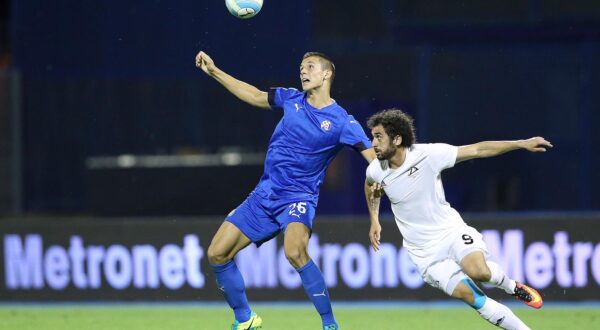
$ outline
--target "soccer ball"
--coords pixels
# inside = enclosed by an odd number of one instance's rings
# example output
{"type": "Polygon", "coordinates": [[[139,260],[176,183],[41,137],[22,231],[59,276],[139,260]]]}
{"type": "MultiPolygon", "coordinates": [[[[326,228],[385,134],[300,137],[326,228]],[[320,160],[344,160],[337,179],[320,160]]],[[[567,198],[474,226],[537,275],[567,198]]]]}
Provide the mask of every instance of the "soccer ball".
{"type": "Polygon", "coordinates": [[[262,7],[263,0],[226,0],[225,2],[226,6],[230,13],[238,18],[247,19],[253,17],[258,14],[262,7]]]}

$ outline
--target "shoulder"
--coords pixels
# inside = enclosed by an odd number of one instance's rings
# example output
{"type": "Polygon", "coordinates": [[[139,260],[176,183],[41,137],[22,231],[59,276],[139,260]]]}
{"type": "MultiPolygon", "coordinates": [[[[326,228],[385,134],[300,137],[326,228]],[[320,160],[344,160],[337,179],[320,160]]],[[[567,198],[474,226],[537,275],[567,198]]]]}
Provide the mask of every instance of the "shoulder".
{"type": "Polygon", "coordinates": [[[345,109],[339,106],[333,111],[335,111],[336,121],[340,122],[346,131],[347,130],[358,130],[356,129],[364,130],[361,124],[358,120],[356,120],[354,116],[347,113],[345,109]]]}
{"type": "Polygon", "coordinates": [[[326,116],[336,124],[340,128],[346,129],[351,128],[350,125],[358,123],[351,114],[350,116],[345,109],[335,102],[334,104],[329,106],[326,111],[327,115],[326,116]]]}
{"type": "Polygon", "coordinates": [[[281,92],[286,94],[290,96],[291,97],[298,96],[302,96],[306,93],[295,88],[291,87],[287,88],[281,87],[279,89],[281,92]]]}
{"type": "Polygon", "coordinates": [[[436,143],[416,143],[411,146],[411,149],[415,151],[416,152],[420,152],[427,153],[432,151],[432,150],[436,148],[436,143]]]}
{"type": "Polygon", "coordinates": [[[304,96],[305,92],[299,90],[295,88],[289,87],[291,88],[279,87],[273,87],[271,88],[270,89],[270,93],[275,94],[283,99],[287,99],[291,98],[302,97],[304,96]]]}
{"type": "Polygon", "coordinates": [[[437,170],[442,170],[446,168],[454,166],[456,159],[458,151],[458,147],[449,144],[443,143],[431,143],[429,144],[422,144],[421,147],[424,151],[429,159],[428,163],[432,164],[433,168],[437,170]]]}
{"type": "Polygon", "coordinates": [[[427,154],[431,154],[449,152],[456,151],[457,147],[449,144],[443,143],[427,143],[423,144],[421,143],[417,143],[419,144],[414,144],[411,148],[417,152],[425,153],[427,154]]]}
{"type": "Polygon", "coordinates": [[[345,116],[346,117],[353,117],[346,111],[347,110],[343,107],[333,99],[334,103],[334,107],[335,111],[341,115],[345,116]]]}
{"type": "Polygon", "coordinates": [[[408,150],[409,153],[417,157],[426,156],[430,153],[431,149],[429,144],[426,144],[414,143],[408,150]]]}
{"type": "Polygon", "coordinates": [[[273,87],[269,89],[268,96],[268,102],[272,107],[283,108],[285,104],[291,101],[299,103],[302,98],[304,97],[305,93],[293,88],[273,87]]]}
{"type": "Polygon", "coordinates": [[[436,154],[435,147],[430,144],[423,144],[419,143],[417,144],[413,144],[408,150],[407,160],[410,159],[410,162],[419,163],[423,162],[427,163],[431,161],[436,158],[436,154]]]}

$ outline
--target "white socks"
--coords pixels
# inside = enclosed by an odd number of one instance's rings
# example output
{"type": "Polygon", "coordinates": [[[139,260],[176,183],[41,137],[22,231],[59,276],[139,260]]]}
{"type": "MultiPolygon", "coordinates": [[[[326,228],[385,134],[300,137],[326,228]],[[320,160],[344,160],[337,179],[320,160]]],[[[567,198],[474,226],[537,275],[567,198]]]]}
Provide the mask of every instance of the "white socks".
{"type": "Polygon", "coordinates": [[[512,330],[531,330],[528,326],[523,323],[510,309],[503,305],[488,297],[487,297],[486,301],[482,307],[476,311],[485,319],[491,323],[503,329],[512,330]]]}
{"type": "Polygon", "coordinates": [[[516,286],[515,280],[509,278],[496,262],[487,260],[486,263],[491,272],[491,279],[488,283],[502,289],[509,294],[513,294],[516,286]]]}
{"type": "MultiPolygon", "coordinates": [[[[531,330],[528,326],[521,321],[509,308],[486,296],[486,300],[483,306],[477,310],[480,315],[489,322],[503,329],[512,330],[531,330]]],[[[509,294],[513,294],[516,286],[515,280],[509,278],[497,263],[487,260],[486,263],[491,272],[491,279],[487,283],[502,289],[509,294]]]]}

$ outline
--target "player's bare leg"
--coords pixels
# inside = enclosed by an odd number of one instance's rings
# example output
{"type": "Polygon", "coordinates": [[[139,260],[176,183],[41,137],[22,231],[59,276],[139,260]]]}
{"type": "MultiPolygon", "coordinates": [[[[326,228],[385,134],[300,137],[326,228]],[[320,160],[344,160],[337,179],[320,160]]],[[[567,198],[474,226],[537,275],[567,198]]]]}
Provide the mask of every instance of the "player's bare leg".
{"type": "Polygon", "coordinates": [[[284,248],[286,256],[290,263],[299,273],[305,290],[322,319],[323,329],[330,330],[337,330],[338,326],[333,315],[329,295],[321,272],[317,266],[310,258],[308,254],[308,245],[310,230],[306,225],[300,222],[293,222],[288,224],[285,232],[284,243],[284,248]]]}
{"type": "Polygon", "coordinates": [[[482,252],[478,251],[469,254],[461,260],[461,266],[464,272],[473,280],[490,284],[502,289],[507,293],[515,297],[519,300],[531,307],[536,308],[542,307],[543,301],[540,294],[534,289],[518,282],[508,277],[498,264],[490,260],[486,260],[482,252]]]}
{"type": "Polygon", "coordinates": [[[262,321],[259,316],[252,312],[249,306],[245,292],[245,285],[242,276],[233,260],[234,256],[242,249],[250,244],[251,240],[234,225],[226,220],[220,227],[214,237],[208,249],[208,260],[216,275],[218,287],[222,292],[229,305],[233,309],[235,316],[235,320],[232,329],[259,329],[262,325],[262,321]]]}
{"type": "Polygon", "coordinates": [[[462,259],[460,263],[461,267],[466,274],[472,279],[478,282],[489,282],[492,278],[491,271],[486,262],[483,252],[479,251],[476,251],[469,254],[462,259]]]}
{"type": "Polygon", "coordinates": [[[467,278],[458,283],[452,294],[452,297],[460,299],[475,309],[476,309],[480,316],[489,322],[503,329],[512,330],[531,330],[528,326],[523,323],[509,308],[486,296],[474,283],[470,278],[467,278]]]}
{"type": "Polygon", "coordinates": [[[224,221],[214,236],[209,247],[207,252],[208,260],[211,265],[222,265],[233,259],[233,258],[239,251],[247,246],[251,243],[250,239],[234,225],[228,221],[224,221]]]}
{"type": "Polygon", "coordinates": [[[310,231],[306,225],[300,222],[291,222],[286,228],[284,240],[284,248],[287,259],[293,267],[297,269],[307,264],[310,260],[308,252],[308,244],[310,231]]]}

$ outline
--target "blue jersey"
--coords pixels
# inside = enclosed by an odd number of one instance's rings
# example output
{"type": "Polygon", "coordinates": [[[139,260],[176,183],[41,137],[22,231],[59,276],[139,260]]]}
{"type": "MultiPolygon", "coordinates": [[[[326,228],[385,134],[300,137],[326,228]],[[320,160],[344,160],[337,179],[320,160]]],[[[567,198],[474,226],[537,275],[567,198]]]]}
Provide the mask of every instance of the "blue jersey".
{"type": "Polygon", "coordinates": [[[272,88],[269,92],[269,103],[272,109],[278,109],[283,110],[283,116],[275,129],[270,141],[264,165],[264,173],[257,187],[267,192],[270,199],[291,200],[311,200],[316,203],[318,199],[319,189],[322,183],[328,166],[343,146],[350,146],[359,152],[372,146],[360,124],[340,106],[336,102],[321,109],[316,109],[308,103],[306,93],[292,88],[272,88]]]}

